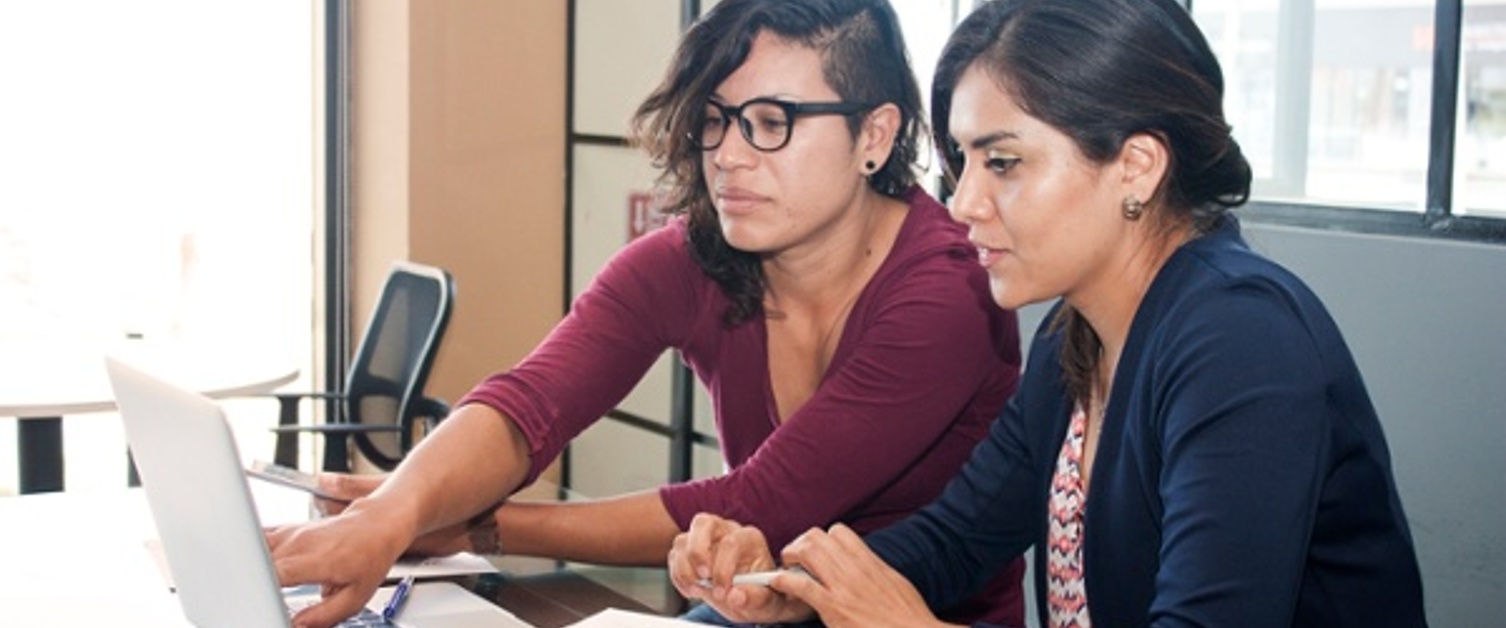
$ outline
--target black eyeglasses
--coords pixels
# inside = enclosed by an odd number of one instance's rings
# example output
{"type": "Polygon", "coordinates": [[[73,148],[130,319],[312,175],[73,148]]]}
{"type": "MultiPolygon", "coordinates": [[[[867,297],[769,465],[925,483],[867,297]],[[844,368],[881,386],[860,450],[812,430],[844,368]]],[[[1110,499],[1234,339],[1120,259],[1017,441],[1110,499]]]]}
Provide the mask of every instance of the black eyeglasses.
{"type": "Polygon", "coordinates": [[[689,133],[689,140],[699,149],[705,151],[715,150],[721,145],[733,120],[737,121],[741,133],[751,146],[760,151],[771,152],[781,149],[790,141],[795,120],[800,116],[819,115],[852,115],[871,109],[868,105],[843,102],[811,102],[797,103],[771,98],[756,98],[736,106],[726,105],[708,99],[703,121],[689,133]]]}

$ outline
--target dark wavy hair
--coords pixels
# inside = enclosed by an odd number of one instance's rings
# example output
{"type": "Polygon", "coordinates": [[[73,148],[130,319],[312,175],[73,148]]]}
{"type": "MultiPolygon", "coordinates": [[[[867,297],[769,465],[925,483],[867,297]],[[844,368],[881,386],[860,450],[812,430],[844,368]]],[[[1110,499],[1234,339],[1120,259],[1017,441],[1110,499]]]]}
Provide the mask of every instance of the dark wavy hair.
{"type": "MultiPolygon", "coordinates": [[[[1229,209],[1243,204],[1249,197],[1251,170],[1223,115],[1224,78],[1216,58],[1186,10],[1171,0],[993,0],[974,11],[952,34],[938,64],[932,91],[932,124],[938,149],[955,177],[957,151],[947,128],[953,91],[965,70],[976,65],[985,70],[1022,110],[1068,136],[1087,159],[1100,165],[1116,158],[1128,137],[1145,132],[1162,140],[1170,155],[1167,172],[1148,204],[1148,218],[1165,229],[1188,223],[1201,234],[1220,224],[1229,209]]],[[[1081,401],[1091,398],[1102,342],[1076,310],[1064,303],[1052,323],[1065,333],[1061,359],[1069,393],[1081,401]]]]}
{"type": "MultiPolygon", "coordinates": [[[[744,62],[756,37],[764,31],[821,53],[824,80],[847,102],[874,104],[892,103],[899,108],[901,122],[888,160],[868,178],[870,187],[882,194],[898,198],[917,181],[917,162],[925,132],[920,91],[909,62],[898,20],[887,0],[723,0],[684,33],[665,78],[639,106],[632,119],[633,142],[645,149],[661,173],[659,183],[666,191],[666,211],[688,214],[688,243],[693,258],[732,301],[723,318],[728,326],[746,322],[761,311],[765,284],[759,256],[731,247],[724,237],[703,176],[702,155],[689,138],[691,130],[700,126],[707,100],[716,88],[744,62]]],[[[848,116],[848,125],[855,139],[860,129],[861,116],[848,116]]]]}

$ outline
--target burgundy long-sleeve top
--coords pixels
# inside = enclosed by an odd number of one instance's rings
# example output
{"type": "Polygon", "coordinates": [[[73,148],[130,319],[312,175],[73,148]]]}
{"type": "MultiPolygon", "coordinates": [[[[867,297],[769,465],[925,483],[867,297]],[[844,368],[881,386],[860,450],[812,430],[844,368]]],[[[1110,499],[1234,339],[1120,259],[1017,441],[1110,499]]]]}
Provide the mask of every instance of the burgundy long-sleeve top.
{"type": "MultiPolygon", "coordinates": [[[[567,443],[621,401],[665,349],[676,349],[710,393],[727,474],[662,487],[659,494],[668,512],[683,531],[697,512],[709,512],[760,528],[775,551],[806,530],[842,521],[861,533],[879,529],[932,501],[969,455],[1016,386],[1020,360],[1016,318],[992,302],[986,276],[960,226],[952,222],[941,205],[917,188],[906,195],[911,206],[892,250],[855,302],[825,376],[813,396],[781,423],[770,383],[765,321],[761,316],[729,328],[722,320],[730,300],[690,257],[683,219],[633,241],[611,259],[544,342],[515,368],[489,376],[459,402],[487,404],[514,421],[528,442],[532,466],[525,485],[553,461],[567,443]]],[[[1020,616],[1019,570],[1010,570],[992,590],[983,616],[1020,616]]]]}

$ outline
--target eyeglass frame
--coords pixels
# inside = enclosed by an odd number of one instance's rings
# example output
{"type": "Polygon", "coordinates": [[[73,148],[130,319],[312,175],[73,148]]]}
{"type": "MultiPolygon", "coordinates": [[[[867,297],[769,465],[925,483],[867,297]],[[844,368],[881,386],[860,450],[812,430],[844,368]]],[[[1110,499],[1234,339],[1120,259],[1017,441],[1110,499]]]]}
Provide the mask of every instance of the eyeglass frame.
{"type": "MultiPolygon", "coordinates": [[[[850,116],[863,113],[873,109],[874,105],[841,101],[811,102],[794,102],[771,97],[757,97],[736,105],[727,105],[708,98],[706,104],[717,109],[723,117],[721,134],[715,145],[703,145],[697,131],[687,132],[687,138],[695,148],[703,152],[716,150],[724,143],[733,120],[737,121],[739,130],[749,146],[761,152],[768,153],[776,152],[787,146],[792,138],[795,124],[800,117],[818,115],[837,115],[850,116]],[[753,139],[752,121],[742,116],[743,109],[760,103],[779,107],[786,114],[787,124],[783,140],[776,146],[769,148],[760,147],[753,139]]],[[[705,130],[704,121],[696,127],[705,130]]]]}

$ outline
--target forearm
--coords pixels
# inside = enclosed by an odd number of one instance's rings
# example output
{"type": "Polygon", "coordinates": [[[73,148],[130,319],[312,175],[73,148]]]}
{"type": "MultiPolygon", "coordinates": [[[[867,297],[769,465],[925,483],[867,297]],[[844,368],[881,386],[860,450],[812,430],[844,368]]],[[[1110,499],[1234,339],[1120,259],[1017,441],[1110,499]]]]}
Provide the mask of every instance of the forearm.
{"type": "Polygon", "coordinates": [[[508,502],[496,511],[497,532],[501,553],[545,557],[584,562],[620,565],[663,566],[675,536],[680,532],[656,492],[652,490],[605,499],[580,502],[508,502]]]}
{"type": "Polygon", "coordinates": [[[445,419],[437,430],[425,437],[386,481],[366,499],[353,505],[352,509],[381,510],[393,523],[412,537],[464,520],[502,500],[516,489],[528,472],[530,463],[527,443],[513,422],[489,407],[479,404],[470,404],[462,407],[445,419]]]}

